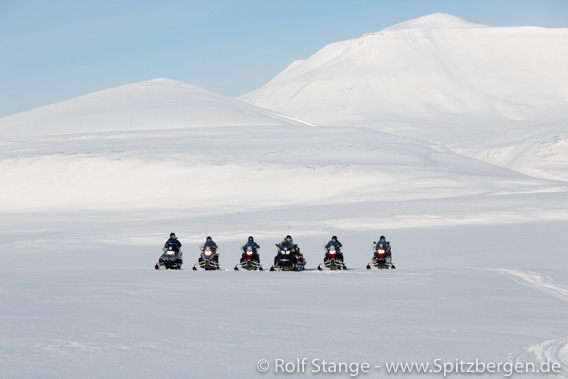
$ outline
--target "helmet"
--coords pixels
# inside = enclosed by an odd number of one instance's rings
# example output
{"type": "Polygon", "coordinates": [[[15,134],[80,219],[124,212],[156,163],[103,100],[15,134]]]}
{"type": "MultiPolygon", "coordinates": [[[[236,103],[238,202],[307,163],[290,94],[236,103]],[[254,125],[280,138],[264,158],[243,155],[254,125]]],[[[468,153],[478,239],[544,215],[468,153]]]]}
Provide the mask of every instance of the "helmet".
{"type": "Polygon", "coordinates": [[[175,233],[171,233],[170,235],[170,239],[176,239],[176,237],[175,233]]]}
{"type": "Polygon", "coordinates": [[[206,239],[207,243],[208,242],[212,241],[212,239],[209,235],[206,239]]]}
{"type": "Polygon", "coordinates": [[[293,242],[293,240],[291,236],[289,235],[287,235],[285,239],[290,242],[293,242]]]}
{"type": "Polygon", "coordinates": [[[380,238],[381,241],[384,241],[385,239],[384,235],[383,237],[382,235],[380,238]]]}
{"type": "Polygon", "coordinates": [[[331,238],[333,242],[337,242],[337,237],[336,236],[332,236],[332,238],[331,238]]]}
{"type": "Polygon", "coordinates": [[[254,242],[254,238],[251,236],[248,237],[248,242],[254,242]]]}

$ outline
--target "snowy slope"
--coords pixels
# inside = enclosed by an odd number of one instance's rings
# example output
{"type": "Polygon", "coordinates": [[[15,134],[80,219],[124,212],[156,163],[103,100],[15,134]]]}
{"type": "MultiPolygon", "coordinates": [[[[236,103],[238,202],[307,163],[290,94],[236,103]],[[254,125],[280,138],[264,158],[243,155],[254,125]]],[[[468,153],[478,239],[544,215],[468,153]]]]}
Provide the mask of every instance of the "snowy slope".
{"type": "Polygon", "coordinates": [[[328,45],[306,60],[296,62],[261,88],[239,97],[244,101],[322,125],[358,125],[377,128],[393,134],[411,136],[446,145],[458,152],[531,175],[568,181],[568,167],[563,157],[556,158],[547,151],[565,151],[561,143],[568,137],[568,51],[565,47],[568,39],[568,29],[551,29],[532,27],[493,27],[473,24],[447,14],[433,14],[354,39],[328,45]],[[496,145],[495,140],[501,141],[501,146],[496,145]]]}
{"type": "MultiPolygon", "coordinates": [[[[0,258],[0,318],[0,377],[81,378],[248,378],[263,377],[256,365],[262,358],[270,362],[268,377],[275,377],[276,358],[292,362],[304,358],[382,366],[371,372],[386,376],[386,363],[479,360],[486,362],[554,362],[563,365],[562,377],[568,377],[567,343],[565,247],[568,243],[568,192],[559,182],[538,180],[458,155],[441,147],[362,128],[288,126],[254,127],[196,127],[191,129],[102,133],[4,139],[0,163],[0,258]],[[252,234],[260,245],[261,263],[268,269],[275,253],[274,243],[291,233],[308,260],[308,271],[298,273],[234,272],[241,244],[252,234]],[[182,272],[153,270],[169,232],[176,232],[182,241],[185,261],[182,272]],[[314,269],[323,258],[322,246],[335,233],[344,245],[348,272],[318,272],[314,269]],[[397,271],[368,271],[364,268],[371,258],[371,243],[384,233],[393,245],[397,271]],[[198,247],[209,234],[219,243],[222,272],[193,272],[190,267],[197,261],[198,247]]],[[[304,373],[292,373],[289,377],[318,377],[311,363],[304,373]]],[[[441,374],[429,372],[420,376],[435,378],[441,374]]]]}
{"type": "Polygon", "coordinates": [[[446,198],[477,194],[526,193],[565,191],[564,185],[551,181],[538,180],[458,155],[439,145],[364,128],[340,127],[317,127],[234,100],[188,84],[162,79],[106,90],[0,120],[3,150],[0,154],[0,203],[6,212],[67,209],[84,210],[114,209],[119,210],[162,209],[167,202],[192,213],[215,213],[238,209],[275,209],[301,204],[355,203],[374,200],[393,201],[404,199],[446,198]]]}
{"type": "Polygon", "coordinates": [[[56,104],[50,105],[0,119],[0,133],[4,138],[28,136],[105,132],[113,131],[172,129],[185,128],[195,126],[281,125],[300,124],[303,123],[241,102],[197,86],[169,79],[155,79],[100,91],[56,104]]]}
{"type": "MultiPolygon", "coordinates": [[[[565,257],[568,193],[563,183],[536,179],[459,155],[438,145],[365,128],[294,125],[249,126],[243,125],[22,137],[1,139],[0,166],[0,304],[0,377],[79,378],[235,378],[276,377],[275,360],[314,360],[373,365],[373,375],[386,375],[386,363],[470,360],[477,358],[485,362],[552,362],[562,365],[562,377],[568,377],[568,362],[564,353],[568,336],[565,257]],[[268,269],[275,253],[274,243],[291,233],[308,260],[308,271],[298,273],[234,272],[241,244],[252,234],[260,245],[261,263],[268,269]],[[176,232],[182,241],[185,261],[182,272],[153,270],[169,232],[176,232]],[[318,272],[315,268],[323,258],[322,247],[334,233],[344,245],[348,272],[318,272]],[[371,258],[371,243],[384,233],[393,245],[397,271],[365,270],[371,258]],[[222,272],[193,272],[190,267],[197,261],[198,247],[209,234],[219,243],[222,272]],[[256,365],[263,358],[270,363],[268,374],[261,374],[256,365]]],[[[311,363],[303,373],[286,374],[294,378],[322,376],[311,363]]],[[[440,373],[428,372],[421,377],[440,378],[440,373]]]]}
{"type": "Polygon", "coordinates": [[[496,133],[485,141],[462,143],[452,145],[452,150],[458,153],[535,177],[568,181],[568,120],[564,119],[546,124],[531,127],[519,128],[506,132],[496,133]]]}
{"type": "Polygon", "coordinates": [[[332,125],[345,125],[387,122],[400,119],[453,120],[452,116],[469,117],[474,119],[499,119],[522,120],[556,118],[558,113],[567,115],[568,87],[568,51],[564,48],[568,35],[568,29],[550,29],[527,27],[515,27],[499,28],[472,24],[450,15],[436,14],[400,24],[376,33],[367,34],[360,38],[328,45],[307,60],[295,63],[261,88],[239,98],[262,107],[299,117],[319,124],[332,125]]]}
{"type": "Polygon", "coordinates": [[[565,191],[565,185],[536,179],[455,154],[439,146],[366,129],[295,126],[215,127],[137,132],[121,132],[4,140],[4,152],[0,153],[0,203],[4,211],[75,209],[114,209],[118,210],[163,209],[168,203],[191,212],[218,212],[265,208],[275,209],[301,204],[352,203],[371,200],[394,201],[405,199],[443,198],[479,194],[522,193],[565,191]]]}

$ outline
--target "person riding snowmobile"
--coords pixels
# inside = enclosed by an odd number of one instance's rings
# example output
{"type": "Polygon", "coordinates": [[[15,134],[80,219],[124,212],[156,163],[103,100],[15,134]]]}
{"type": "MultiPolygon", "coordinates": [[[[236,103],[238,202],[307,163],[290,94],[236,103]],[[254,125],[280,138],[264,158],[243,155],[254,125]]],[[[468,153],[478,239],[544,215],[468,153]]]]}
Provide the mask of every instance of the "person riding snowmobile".
{"type": "Polygon", "coordinates": [[[373,258],[371,262],[367,265],[367,269],[371,269],[371,267],[376,267],[379,269],[390,269],[388,268],[396,269],[396,267],[392,261],[392,256],[390,242],[386,240],[384,236],[381,236],[378,242],[373,242],[373,258]]]}
{"type": "Polygon", "coordinates": [[[165,246],[166,248],[169,244],[173,244],[181,248],[182,244],[181,243],[176,237],[175,233],[171,233],[170,236],[170,238],[166,241],[165,246]]]}
{"type": "Polygon", "coordinates": [[[253,260],[259,262],[259,255],[257,250],[261,247],[255,242],[253,237],[249,235],[247,243],[241,247],[243,251],[241,259],[240,262],[246,261],[246,253],[248,248],[251,247],[253,251],[253,260]]]}
{"type": "MultiPolygon", "coordinates": [[[[294,265],[296,265],[298,258],[302,258],[303,260],[303,256],[300,252],[300,247],[299,249],[298,245],[294,244],[292,237],[288,234],[278,245],[277,243],[277,248],[281,251],[287,249],[290,251],[296,252],[294,253],[296,254],[292,254],[291,258],[294,265]]],[[[278,259],[278,255],[277,255],[274,260],[276,266],[278,259]]]]}
{"type": "Polygon", "coordinates": [[[211,251],[214,253],[216,253],[217,249],[217,245],[212,239],[209,235],[206,239],[206,241],[203,246],[203,250],[204,250],[208,247],[210,247],[211,251]]]}
{"type": "Polygon", "coordinates": [[[203,270],[220,270],[219,263],[219,255],[217,252],[217,245],[209,235],[204,244],[199,247],[201,253],[198,259],[198,264],[194,265],[193,270],[197,270],[199,266],[203,270]]]}
{"type": "Polygon", "coordinates": [[[181,265],[183,264],[183,255],[181,251],[181,242],[176,238],[175,233],[171,233],[169,238],[162,249],[163,253],[158,262],[156,263],[155,268],[157,270],[164,265],[168,269],[181,269],[181,265]]]}
{"type": "MultiPolygon", "coordinates": [[[[332,246],[337,252],[337,259],[343,262],[343,254],[341,251],[342,246],[341,242],[339,242],[336,236],[332,236],[331,240],[330,240],[325,246],[326,251],[329,251],[332,246]]],[[[329,260],[329,256],[327,252],[326,253],[326,257],[325,255],[324,262],[325,262],[329,260]]]]}
{"type": "Polygon", "coordinates": [[[282,241],[280,244],[278,244],[279,249],[282,249],[286,247],[290,250],[296,249],[299,253],[299,249],[298,245],[294,244],[292,237],[289,235],[287,235],[282,241]]]}
{"type": "Polygon", "coordinates": [[[305,265],[305,260],[300,248],[297,244],[294,243],[292,237],[289,235],[287,235],[284,241],[282,241],[281,245],[282,247],[287,246],[295,251],[295,256],[297,260],[297,262],[301,263],[302,267],[305,265]]]}
{"type": "Polygon", "coordinates": [[[377,244],[382,244],[385,246],[386,250],[386,255],[387,257],[392,258],[390,242],[386,240],[384,236],[381,236],[378,242],[374,244],[374,248],[376,249],[377,244]]]}
{"type": "Polygon", "coordinates": [[[332,236],[331,240],[325,245],[325,248],[328,249],[332,246],[336,248],[337,252],[338,251],[340,250],[342,246],[341,242],[339,242],[336,236],[332,236]]]}
{"type": "Polygon", "coordinates": [[[341,252],[342,244],[338,240],[336,236],[332,236],[331,240],[324,246],[325,253],[323,263],[317,266],[320,272],[324,267],[328,268],[332,270],[346,270],[347,268],[345,265],[343,258],[343,253],[341,252]]]}

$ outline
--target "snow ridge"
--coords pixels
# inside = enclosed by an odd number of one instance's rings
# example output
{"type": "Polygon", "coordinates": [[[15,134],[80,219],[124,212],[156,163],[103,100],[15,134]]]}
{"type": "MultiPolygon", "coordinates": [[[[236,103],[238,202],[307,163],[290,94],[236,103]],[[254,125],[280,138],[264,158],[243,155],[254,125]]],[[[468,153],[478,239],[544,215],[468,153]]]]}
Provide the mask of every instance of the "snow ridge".
{"type": "Polygon", "coordinates": [[[96,92],[59,103],[50,105],[0,119],[0,131],[4,138],[124,131],[177,129],[197,127],[233,126],[310,125],[292,117],[284,116],[222,95],[198,86],[170,79],[155,79],[96,92]]]}
{"type": "Polygon", "coordinates": [[[436,13],[400,23],[385,29],[386,31],[421,29],[421,30],[430,29],[457,29],[480,28],[487,27],[484,25],[472,23],[450,14],[442,13],[436,13]]]}

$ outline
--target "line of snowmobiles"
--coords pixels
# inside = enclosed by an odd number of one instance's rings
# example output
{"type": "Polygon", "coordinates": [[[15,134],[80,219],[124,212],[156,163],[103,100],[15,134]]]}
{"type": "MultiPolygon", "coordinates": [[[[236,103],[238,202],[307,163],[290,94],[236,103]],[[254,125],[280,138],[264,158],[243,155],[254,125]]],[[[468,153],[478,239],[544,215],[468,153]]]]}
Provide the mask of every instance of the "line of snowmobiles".
{"type": "MultiPolygon", "coordinates": [[[[290,245],[274,244],[277,248],[277,254],[269,271],[300,271],[306,268],[306,260],[297,245],[290,245]]],[[[378,269],[397,269],[392,260],[391,250],[389,242],[373,242],[373,260],[367,264],[366,268],[371,270],[374,266],[378,269]]],[[[183,254],[180,247],[175,244],[166,244],[162,254],[155,266],[156,271],[161,268],[179,270],[183,263],[183,254]]],[[[332,245],[323,247],[325,252],[323,262],[316,267],[319,272],[327,269],[334,271],[347,269],[341,249],[332,245]]],[[[219,255],[215,248],[208,246],[200,246],[200,255],[196,264],[191,269],[195,271],[202,271],[221,270],[219,262],[219,255]]],[[[243,252],[239,262],[234,268],[235,271],[243,270],[252,271],[263,271],[258,252],[256,248],[249,246],[243,252]]]]}

